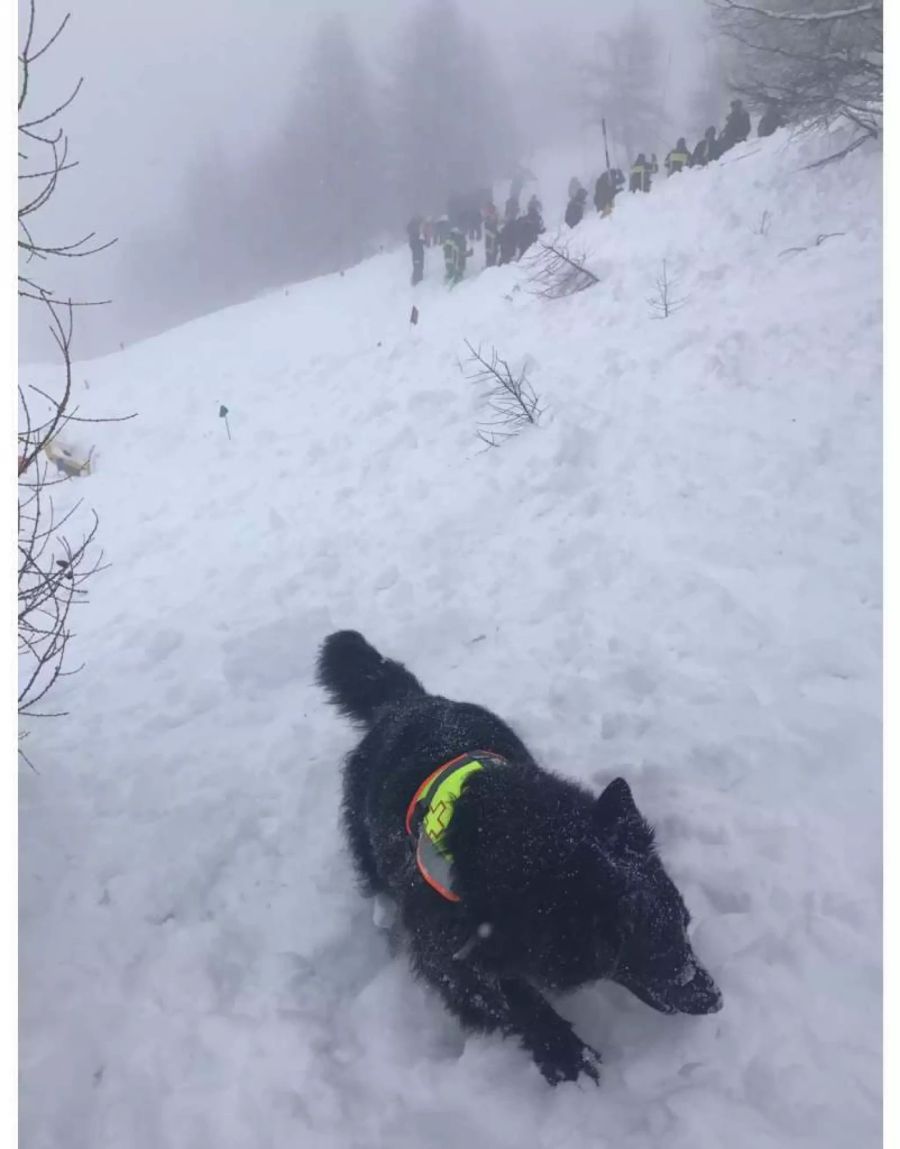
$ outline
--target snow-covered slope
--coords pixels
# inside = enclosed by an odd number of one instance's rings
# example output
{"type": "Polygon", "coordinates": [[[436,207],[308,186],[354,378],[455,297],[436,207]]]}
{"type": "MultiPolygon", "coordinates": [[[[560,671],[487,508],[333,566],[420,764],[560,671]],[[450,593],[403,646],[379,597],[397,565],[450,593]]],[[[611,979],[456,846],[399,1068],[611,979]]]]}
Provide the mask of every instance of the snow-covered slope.
{"type": "MultiPolygon", "coordinates": [[[[21,773],[22,1143],[30,1149],[384,1148],[867,1149],[878,1144],[880,1112],[880,156],[864,153],[812,172],[800,168],[833,145],[819,137],[792,144],[783,134],[735,150],[721,166],[660,182],[649,197],[624,197],[611,221],[587,220],[571,239],[589,250],[600,285],[555,303],[529,296],[521,267],[487,270],[447,293],[433,253],[424,285],[410,291],[408,250],[392,251],[347,272],[220,313],[75,371],[90,414],[139,412],[138,420],[96,429],[98,472],[76,488],[99,511],[109,561],[78,624],[78,653],[89,665],[56,695],[72,716],[35,727],[28,747],[41,773],[21,773]],[[355,740],[310,681],[317,643],[337,627],[357,627],[436,691],[485,703],[511,721],[547,765],[598,788],[616,772],[626,773],[694,914],[697,948],[725,992],[725,1010],[714,1018],[662,1017],[610,984],[580,991],[558,1005],[605,1057],[602,1085],[547,1087],[524,1052],[497,1038],[465,1037],[373,925],[337,831],[339,761],[355,740]],[[484,406],[458,366],[467,339],[524,364],[547,409],[542,426],[487,452],[474,436],[484,406]],[[646,300],[663,257],[688,302],[669,320],[652,319],[646,300]],[[217,412],[226,403],[233,440],[217,412]]],[[[572,173],[559,167],[547,203],[572,173]]]]}

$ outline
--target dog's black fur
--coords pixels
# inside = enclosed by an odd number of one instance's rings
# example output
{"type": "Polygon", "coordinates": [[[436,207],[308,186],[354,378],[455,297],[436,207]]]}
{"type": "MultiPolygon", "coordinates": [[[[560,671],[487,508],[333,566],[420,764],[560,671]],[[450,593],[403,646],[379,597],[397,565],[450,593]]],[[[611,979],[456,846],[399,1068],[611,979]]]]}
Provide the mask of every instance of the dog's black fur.
{"type": "Polygon", "coordinates": [[[616,778],[599,796],[538,766],[523,743],[505,723],[482,707],[430,695],[404,665],[384,658],[357,632],[343,631],[327,637],[319,655],[318,680],[341,711],[368,731],[344,765],[342,817],[356,868],[366,893],[387,895],[396,900],[416,971],[433,986],[466,1029],[517,1036],[550,1083],[577,1079],[582,1072],[597,1081],[599,1057],[548,1004],[539,989],[568,989],[603,978],[614,980],[663,1013],[711,1013],[721,1008],[721,993],[694,955],[686,935],[689,913],[655,852],[652,830],[638,811],[626,781],[616,778]],[[425,882],[415,865],[413,846],[405,830],[405,813],[415,791],[432,771],[461,753],[490,750],[508,760],[468,776],[456,805],[447,838],[459,902],[446,900],[425,882]]]}

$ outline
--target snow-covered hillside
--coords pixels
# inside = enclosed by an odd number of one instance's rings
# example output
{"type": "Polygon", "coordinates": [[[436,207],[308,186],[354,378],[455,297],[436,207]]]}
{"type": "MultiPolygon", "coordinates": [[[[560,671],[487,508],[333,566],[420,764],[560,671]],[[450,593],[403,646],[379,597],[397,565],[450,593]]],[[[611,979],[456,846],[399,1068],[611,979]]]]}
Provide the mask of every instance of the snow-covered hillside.
{"type": "MultiPolygon", "coordinates": [[[[649,197],[623,197],[611,221],[591,217],[572,236],[602,279],[590,292],[549,303],[529,295],[521,266],[475,272],[448,293],[433,252],[421,287],[409,289],[410,253],[402,247],[346,272],[219,313],[75,371],[82,408],[90,414],[140,413],[131,423],[96,427],[97,473],[70,486],[98,509],[109,567],[78,620],[77,655],[88,663],[54,698],[72,716],[35,726],[27,747],[40,772],[21,771],[22,1144],[29,1149],[600,1149],[873,1149],[880,1133],[880,494],[881,160],[876,151],[805,172],[834,142],[780,134],[733,150],[722,165],[659,182],[649,197]],[[355,739],[311,682],[316,646],[332,628],[356,627],[436,691],[489,705],[517,728],[544,764],[598,788],[618,771],[627,776],[694,915],[696,948],[725,993],[725,1010],[712,1018],[662,1017],[610,984],[571,994],[558,1007],[604,1055],[602,1086],[546,1086],[526,1053],[497,1038],[464,1037],[433,995],[415,983],[356,890],[338,829],[339,761],[355,739]],[[468,340],[524,364],[547,409],[541,426],[486,452],[474,434],[484,406],[458,366],[468,340]],[[664,256],[688,302],[669,320],[652,319],[647,299],[664,256]],[[231,442],[217,411],[228,405],[231,442]]],[[[552,219],[572,171],[550,165],[541,189],[552,219]]]]}

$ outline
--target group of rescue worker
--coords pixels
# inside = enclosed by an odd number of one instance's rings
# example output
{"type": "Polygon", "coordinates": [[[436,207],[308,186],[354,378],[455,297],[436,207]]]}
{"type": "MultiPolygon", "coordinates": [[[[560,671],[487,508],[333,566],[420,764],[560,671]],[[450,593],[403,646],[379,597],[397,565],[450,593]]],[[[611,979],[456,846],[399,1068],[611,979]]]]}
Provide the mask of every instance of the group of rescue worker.
{"type": "Polygon", "coordinates": [[[485,267],[499,266],[520,258],[545,230],[542,214],[542,205],[536,195],[531,196],[523,214],[520,208],[522,181],[518,179],[513,181],[502,220],[490,192],[486,192],[476,218],[469,205],[463,210],[453,210],[465,201],[465,197],[453,197],[448,204],[448,212],[434,221],[416,214],[407,224],[407,233],[413,261],[412,285],[419,283],[423,279],[426,247],[441,246],[444,260],[445,282],[453,287],[465,274],[467,260],[473,253],[468,241],[484,238],[485,267]]]}
{"type": "MultiPolygon", "coordinates": [[[[694,149],[690,150],[684,137],[680,137],[664,159],[664,166],[668,177],[688,167],[702,167],[719,158],[737,144],[747,140],[751,130],[750,116],[740,99],[733,99],[722,131],[718,135],[715,127],[709,127],[694,149]]],[[[621,169],[613,168],[602,173],[595,183],[594,205],[601,215],[607,216],[611,213],[616,195],[625,188],[626,179],[621,169]]],[[[651,189],[653,176],[659,172],[656,154],[651,154],[649,161],[642,151],[637,156],[629,172],[628,191],[648,193],[651,189]]],[[[577,226],[583,217],[587,192],[574,177],[569,186],[569,200],[564,221],[571,227],[577,226]]],[[[761,138],[770,135],[786,121],[776,100],[769,103],[758,124],[757,132],[761,138]]]]}
{"type": "MultiPolygon", "coordinates": [[[[424,276],[425,247],[440,246],[443,252],[445,281],[450,287],[459,283],[465,274],[467,259],[474,254],[468,242],[484,238],[485,267],[498,266],[520,259],[545,230],[540,200],[534,194],[529,199],[524,214],[520,210],[520,199],[525,178],[520,175],[513,179],[501,220],[490,189],[482,189],[465,196],[451,196],[446,213],[437,219],[428,219],[416,214],[408,223],[407,230],[413,265],[412,284],[417,285],[424,276]]],[[[747,139],[751,131],[750,116],[740,99],[733,99],[724,127],[718,134],[715,127],[710,126],[692,151],[688,147],[684,136],[679,138],[663,161],[668,177],[688,167],[704,167],[747,139]]],[[[596,179],[593,200],[596,210],[603,218],[611,215],[617,195],[626,187],[626,176],[620,168],[609,168],[596,179]]],[[[655,153],[648,159],[642,151],[632,164],[627,182],[629,191],[648,193],[659,167],[655,153]]],[[[576,176],[569,183],[565,223],[571,228],[577,227],[584,215],[588,193],[576,176]]],[[[777,101],[772,100],[759,121],[757,131],[760,138],[770,135],[785,122],[777,101]]]]}

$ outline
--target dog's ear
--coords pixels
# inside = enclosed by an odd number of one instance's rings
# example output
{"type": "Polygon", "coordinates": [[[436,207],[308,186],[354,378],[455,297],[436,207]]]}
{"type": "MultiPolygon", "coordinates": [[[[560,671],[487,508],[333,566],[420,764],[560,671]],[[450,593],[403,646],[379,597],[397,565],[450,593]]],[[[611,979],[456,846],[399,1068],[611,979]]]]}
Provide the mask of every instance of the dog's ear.
{"type": "Polygon", "coordinates": [[[630,788],[625,780],[620,777],[610,782],[597,799],[594,808],[594,822],[597,829],[610,828],[629,817],[639,816],[630,788]]]}
{"type": "Polygon", "coordinates": [[[644,850],[652,846],[653,832],[640,813],[635,803],[628,783],[622,778],[615,778],[604,790],[595,802],[593,814],[595,830],[601,838],[615,848],[623,849],[644,850]]]}

